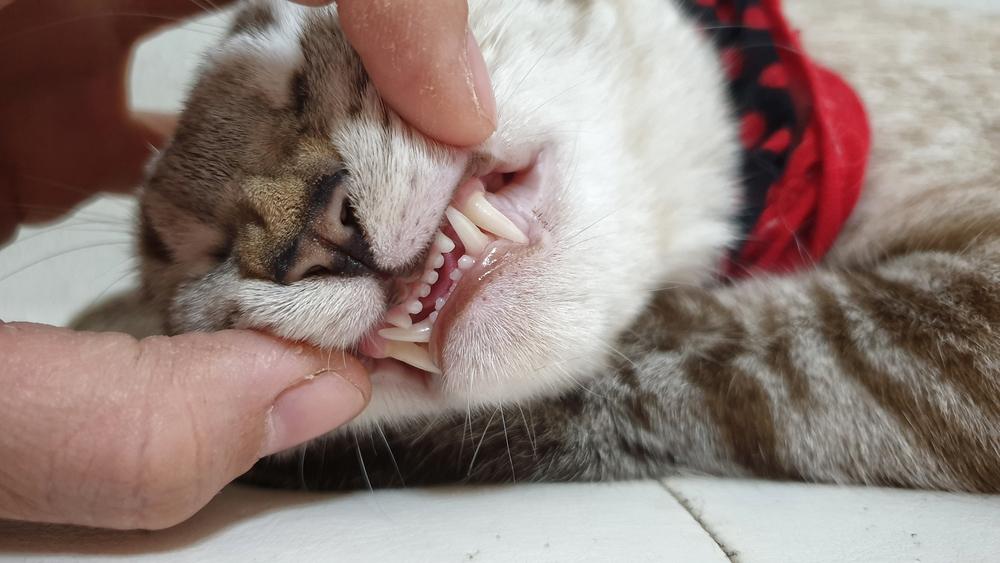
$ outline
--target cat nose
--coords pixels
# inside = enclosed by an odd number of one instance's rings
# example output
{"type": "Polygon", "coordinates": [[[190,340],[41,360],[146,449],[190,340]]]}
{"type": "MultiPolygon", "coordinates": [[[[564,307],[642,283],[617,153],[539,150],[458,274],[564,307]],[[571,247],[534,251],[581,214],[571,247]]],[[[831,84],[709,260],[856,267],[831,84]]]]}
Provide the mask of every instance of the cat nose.
{"type": "Polygon", "coordinates": [[[374,263],[371,248],[361,224],[342,184],[343,176],[335,175],[321,180],[316,189],[316,197],[321,203],[309,229],[300,237],[295,249],[295,258],[280,281],[284,283],[293,283],[309,277],[347,277],[379,274],[380,270],[374,263]],[[322,205],[323,198],[327,202],[322,205]]]}

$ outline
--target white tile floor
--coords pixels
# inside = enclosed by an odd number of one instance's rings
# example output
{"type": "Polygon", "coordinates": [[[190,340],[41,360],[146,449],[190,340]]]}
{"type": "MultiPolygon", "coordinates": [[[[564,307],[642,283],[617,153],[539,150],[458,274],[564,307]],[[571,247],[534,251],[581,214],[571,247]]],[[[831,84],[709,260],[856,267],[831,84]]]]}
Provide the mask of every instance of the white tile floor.
{"type": "MultiPolygon", "coordinates": [[[[0,561],[104,560],[108,559],[190,561],[222,560],[481,561],[790,561],[1000,561],[1000,497],[693,478],[613,484],[544,485],[479,488],[363,492],[341,495],[265,491],[231,486],[193,520],[165,532],[127,534],[0,522],[0,561]]],[[[24,230],[13,244],[0,250],[0,318],[64,324],[77,312],[106,295],[134,285],[128,233],[133,202],[126,198],[101,198],[58,225],[24,230]]],[[[132,88],[133,104],[144,109],[171,110],[179,109],[185,87],[202,51],[222,27],[218,18],[207,18],[172,31],[143,46],[136,58],[132,88]]],[[[892,0],[990,10],[1000,12],[1000,0],[892,0]]]]}

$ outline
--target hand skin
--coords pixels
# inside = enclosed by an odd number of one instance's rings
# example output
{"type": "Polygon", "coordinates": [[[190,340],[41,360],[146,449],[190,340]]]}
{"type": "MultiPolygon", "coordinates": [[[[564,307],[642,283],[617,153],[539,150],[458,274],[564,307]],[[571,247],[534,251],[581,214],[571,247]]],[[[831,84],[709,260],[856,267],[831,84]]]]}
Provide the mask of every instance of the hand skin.
{"type": "MultiPolygon", "coordinates": [[[[364,369],[354,358],[245,331],[135,339],[119,334],[84,333],[40,325],[0,322],[0,518],[126,529],[169,527],[192,516],[226,484],[263,456],[295,446],[346,423],[365,408],[372,391],[364,369]]],[[[99,190],[129,190],[138,183],[151,146],[159,146],[173,128],[172,116],[134,115],[128,111],[125,84],[133,44],[159,27],[199,13],[198,3],[187,0],[0,0],[0,61],[0,243],[10,238],[19,224],[53,219],[99,190]]],[[[466,29],[466,0],[398,0],[389,11],[382,2],[340,0],[339,8],[346,31],[385,100],[416,128],[448,145],[474,145],[486,139],[496,126],[495,104],[480,52],[466,29]],[[399,49],[386,49],[384,39],[391,36],[399,49]]]]}
{"type": "Polygon", "coordinates": [[[192,516],[227,483],[251,467],[263,455],[280,451],[341,425],[361,412],[372,392],[365,371],[354,358],[340,353],[324,353],[244,330],[135,340],[125,335],[84,333],[33,324],[0,324],[0,358],[4,358],[0,410],[0,518],[126,529],[157,529],[172,526],[192,516]]]}

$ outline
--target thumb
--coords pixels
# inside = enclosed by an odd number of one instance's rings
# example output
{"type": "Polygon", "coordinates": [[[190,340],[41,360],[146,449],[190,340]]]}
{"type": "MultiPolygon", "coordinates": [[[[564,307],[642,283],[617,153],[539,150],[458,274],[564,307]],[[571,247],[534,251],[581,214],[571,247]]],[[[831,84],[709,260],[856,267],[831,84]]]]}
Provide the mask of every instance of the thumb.
{"type": "Polygon", "coordinates": [[[357,415],[369,400],[370,386],[362,366],[347,354],[322,352],[245,330],[136,340],[119,334],[81,333],[38,325],[0,324],[1,385],[12,392],[0,395],[0,427],[10,430],[0,434],[0,459],[17,461],[0,473],[0,517],[116,528],[164,528],[189,518],[231,480],[250,468],[259,457],[285,449],[334,429],[357,415]],[[4,498],[4,491],[19,491],[16,497],[4,498]]]}

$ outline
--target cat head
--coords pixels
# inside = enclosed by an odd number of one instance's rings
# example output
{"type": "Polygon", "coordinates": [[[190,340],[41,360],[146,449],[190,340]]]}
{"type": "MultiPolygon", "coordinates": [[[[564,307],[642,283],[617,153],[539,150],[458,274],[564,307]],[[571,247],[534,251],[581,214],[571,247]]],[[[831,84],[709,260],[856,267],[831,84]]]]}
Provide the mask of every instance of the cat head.
{"type": "MultiPolygon", "coordinates": [[[[366,417],[384,420],[525,399],[559,391],[601,370],[617,334],[626,328],[658,285],[702,279],[713,268],[729,236],[733,152],[713,70],[689,81],[710,91],[702,96],[720,130],[697,151],[688,146],[699,126],[681,110],[664,111],[677,131],[665,131],[648,112],[654,109],[627,81],[631,71],[618,70],[621,54],[601,47],[602,37],[581,37],[565,7],[531,2],[485,2],[473,7],[469,22],[480,41],[496,90],[499,115],[498,131],[482,145],[467,150],[446,146],[420,135],[383,104],[339,27],[335,8],[309,9],[279,0],[244,3],[229,34],[205,61],[172,141],[154,162],[141,194],[139,240],[145,294],[163,311],[170,333],[249,327],[329,349],[356,352],[373,372],[374,398],[366,417]],[[659,136],[670,137],[652,162],[647,145],[659,136]],[[657,133],[636,140],[637,125],[657,126],[657,133]]],[[[614,22],[601,22],[594,33],[614,36],[614,22]]]]}

